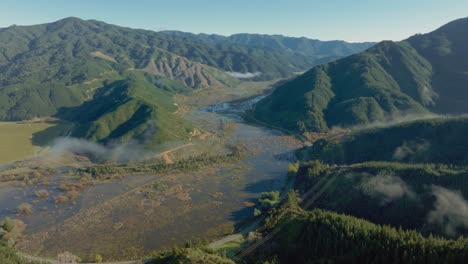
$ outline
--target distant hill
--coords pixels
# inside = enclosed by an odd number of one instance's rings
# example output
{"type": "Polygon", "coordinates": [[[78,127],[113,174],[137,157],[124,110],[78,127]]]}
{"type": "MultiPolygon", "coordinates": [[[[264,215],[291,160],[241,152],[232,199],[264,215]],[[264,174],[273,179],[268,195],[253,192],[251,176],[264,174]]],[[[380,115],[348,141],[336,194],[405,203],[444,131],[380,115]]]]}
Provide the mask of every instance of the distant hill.
{"type": "Polygon", "coordinates": [[[273,94],[258,103],[254,114],[257,119],[291,130],[303,132],[308,131],[323,132],[335,126],[347,127],[362,124],[392,120],[408,115],[415,116],[429,113],[456,114],[468,112],[468,105],[464,103],[468,98],[468,59],[468,17],[450,23],[428,34],[414,36],[401,42],[384,41],[363,52],[326,64],[317,66],[300,76],[276,89],[273,94]]]}
{"type": "MultiPolygon", "coordinates": [[[[193,38],[207,42],[215,43],[218,45],[226,45],[231,44],[242,47],[246,47],[250,49],[260,49],[266,51],[270,51],[283,57],[283,63],[287,63],[300,72],[303,65],[307,65],[312,66],[328,62],[360,52],[367,49],[376,43],[371,42],[353,43],[338,40],[330,41],[323,41],[315,39],[310,39],[303,37],[288,37],[280,35],[248,34],[235,34],[228,37],[214,34],[195,34],[177,31],[162,31],[168,35],[183,36],[189,38],[193,38]]],[[[247,70],[253,73],[258,71],[253,69],[247,70]]],[[[277,63],[276,59],[269,62],[273,64],[277,63]]]]}

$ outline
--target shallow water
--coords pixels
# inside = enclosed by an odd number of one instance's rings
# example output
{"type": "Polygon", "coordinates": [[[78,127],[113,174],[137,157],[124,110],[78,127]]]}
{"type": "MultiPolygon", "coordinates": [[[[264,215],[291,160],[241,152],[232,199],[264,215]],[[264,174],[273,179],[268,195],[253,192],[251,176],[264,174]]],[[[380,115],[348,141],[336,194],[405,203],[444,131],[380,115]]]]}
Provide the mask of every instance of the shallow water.
{"type": "MultiPolygon", "coordinates": [[[[28,236],[19,246],[23,250],[29,253],[55,257],[58,252],[70,251],[84,259],[91,258],[97,253],[102,255],[107,259],[131,259],[154,250],[200,238],[215,239],[242,227],[253,217],[253,208],[247,202],[255,202],[261,192],[282,189],[286,179],[288,161],[277,157],[300,146],[300,142],[293,138],[269,129],[244,123],[239,114],[250,108],[258,97],[247,101],[217,105],[194,111],[185,117],[206,131],[216,132],[221,122],[230,124],[230,133],[225,136],[228,141],[237,142],[247,147],[250,155],[235,164],[214,165],[191,173],[179,173],[159,175],[127,175],[123,180],[114,180],[87,187],[80,192],[80,196],[76,204],[55,205],[52,200],[38,202],[33,208],[48,207],[43,212],[21,217],[28,225],[28,236]],[[157,183],[157,188],[151,184],[157,183]]],[[[4,206],[7,197],[23,192],[19,199],[12,202],[6,202],[11,210],[0,210],[1,216],[14,216],[16,206],[22,202],[34,200],[32,193],[41,187],[12,188],[6,185],[0,185],[0,206],[4,206]]],[[[59,179],[49,186],[50,191],[56,195],[59,179]]]]}

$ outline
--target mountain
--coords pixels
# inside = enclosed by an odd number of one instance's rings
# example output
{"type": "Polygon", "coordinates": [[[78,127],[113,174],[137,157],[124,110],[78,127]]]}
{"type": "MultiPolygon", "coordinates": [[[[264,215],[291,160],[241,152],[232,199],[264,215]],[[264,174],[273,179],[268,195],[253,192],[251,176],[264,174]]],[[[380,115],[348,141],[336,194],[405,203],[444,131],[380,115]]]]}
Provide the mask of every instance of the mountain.
{"type": "MultiPolygon", "coordinates": [[[[188,38],[194,38],[209,43],[215,43],[218,45],[227,45],[231,44],[242,47],[246,47],[250,49],[259,49],[273,52],[281,55],[277,59],[282,59],[284,63],[289,64],[298,71],[302,71],[301,68],[307,65],[310,67],[331,61],[354,54],[367,49],[376,43],[371,42],[355,43],[350,43],[343,41],[336,40],[332,41],[324,41],[302,37],[288,37],[280,35],[245,34],[245,33],[228,36],[224,36],[213,34],[195,34],[177,31],[163,31],[162,33],[178,36],[184,36],[188,38]],[[290,63],[291,58],[295,59],[290,63]]],[[[250,73],[257,72],[251,68],[250,73]]],[[[278,63],[274,60],[271,60],[270,63],[278,63]]],[[[232,71],[239,71],[234,69],[232,71]]],[[[245,71],[249,72],[246,68],[245,71]]]]}
{"type": "Polygon", "coordinates": [[[96,90],[103,86],[105,82],[125,79],[130,71],[144,71],[163,78],[169,78],[191,88],[201,88],[213,85],[232,85],[238,81],[218,69],[194,61],[160,48],[169,41],[166,36],[149,31],[137,30],[115,26],[92,20],[86,21],[76,18],[68,18],[53,23],[33,26],[13,26],[0,29],[0,120],[21,120],[41,116],[53,115],[63,106],[76,106],[91,98],[96,90]]]}
{"type": "MultiPolygon", "coordinates": [[[[12,26],[0,29],[0,120],[9,121],[27,120],[38,117],[55,116],[78,124],[73,135],[100,141],[123,138],[127,140],[150,130],[167,135],[180,135],[182,121],[170,114],[173,110],[172,98],[174,94],[213,86],[236,87],[244,77],[260,80],[288,77],[313,65],[308,56],[295,52],[261,46],[243,45],[227,41],[208,41],[195,35],[185,34],[173,34],[121,27],[94,20],[86,20],[70,17],[52,23],[29,26],[12,26]],[[161,124],[148,127],[150,119],[161,124]]],[[[322,51],[319,56],[336,56],[351,51],[355,45],[358,50],[370,44],[349,44],[349,48],[344,51],[339,50],[322,51]]],[[[150,137],[158,142],[167,136],[150,137]]]]}
{"type": "Polygon", "coordinates": [[[468,17],[450,23],[428,34],[416,35],[400,42],[384,41],[363,52],[330,63],[317,66],[300,76],[278,88],[269,96],[257,104],[254,115],[259,120],[291,130],[303,132],[307,131],[324,132],[335,126],[345,127],[376,122],[383,122],[405,116],[414,116],[431,113],[456,114],[468,112],[468,105],[463,103],[468,97],[467,85],[468,81],[468,51],[467,47],[468,17]]]}

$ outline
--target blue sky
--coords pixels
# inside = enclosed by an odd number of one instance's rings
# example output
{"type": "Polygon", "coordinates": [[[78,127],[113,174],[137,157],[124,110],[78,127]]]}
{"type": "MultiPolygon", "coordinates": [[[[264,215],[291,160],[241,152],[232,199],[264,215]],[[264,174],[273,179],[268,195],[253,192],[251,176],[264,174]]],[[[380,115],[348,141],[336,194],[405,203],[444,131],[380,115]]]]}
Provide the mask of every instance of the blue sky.
{"type": "Polygon", "coordinates": [[[279,34],[291,36],[302,36],[324,40],[339,39],[350,41],[361,41],[400,40],[417,33],[427,33],[452,20],[468,16],[468,0],[462,0],[304,0],[165,0],[127,0],[0,0],[0,27],[5,27],[12,24],[27,25],[50,22],[69,16],[73,16],[88,19],[95,19],[118,25],[155,30],[179,30],[197,33],[213,33],[225,35],[244,32],[249,33],[279,34]]]}

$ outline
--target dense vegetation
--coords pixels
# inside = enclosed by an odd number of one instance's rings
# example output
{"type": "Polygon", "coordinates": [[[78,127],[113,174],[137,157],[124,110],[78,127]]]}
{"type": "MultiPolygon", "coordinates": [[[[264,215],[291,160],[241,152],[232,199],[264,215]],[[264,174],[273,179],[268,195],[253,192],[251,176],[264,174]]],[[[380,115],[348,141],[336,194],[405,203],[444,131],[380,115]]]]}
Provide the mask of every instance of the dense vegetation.
{"type": "Polygon", "coordinates": [[[265,234],[276,233],[271,240],[265,240],[258,249],[251,254],[249,262],[267,263],[464,263],[468,258],[468,240],[463,238],[450,240],[434,237],[425,237],[414,231],[406,231],[383,225],[377,225],[364,220],[353,217],[317,209],[306,211],[298,207],[295,195],[291,193],[287,201],[269,220],[264,231],[265,234]]]}
{"type": "Polygon", "coordinates": [[[381,127],[354,131],[354,133],[340,140],[327,140],[323,139],[316,142],[310,147],[306,147],[298,152],[302,159],[319,159],[329,163],[345,163],[349,164],[370,161],[392,161],[426,163],[463,164],[468,164],[468,154],[466,150],[468,146],[468,140],[466,136],[468,132],[468,117],[458,117],[454,118],[436,118],[402,123],[387,127],[381,127]]]}
{"type": "Polygon", "coordinates": [[[0,221],[0,263],[5,264],[24,264],[28,263],[30,264],[34,264],[37,262],[27,261],[17,255],[15,251],[12,248],[21,236],[24,231],[25,227],[24,223],[18,220],[15,220],[8,218],[0,221]]]}
{"type": "Polygon", "coordinates": [[[262,231],[264,239],[252,245],[253,252],[246,253],[248,262],[265,263],[427,263],[464,263],[468,258],[468,241],[465,237],[468,232],[468,188],[467,181],[468,173],[465,135],[468,130],[467,117],[436,118],[400,123],[387,127],[383,126],[358,130],[340,139],[320,140],[298,152],[301,162],[291,165],[289,170],[295,174],[295,193],[291,193],[288,201],[278,209],[273,209],[262,231]],[[296,198],[296,194],[301,195],[300,204],[296,198]]]}
{"type": "Polygon", "coordinates": [[[152,261],[146,262],[149,264],[175,264],[184,263],[193,264],[197,263],[216,264],[234,264],[235,262],[229,258],[206,248],[202,247],[188,247],[180,249],[176,247],[169,251],[163,251],[154,253],[150,255],[152,261]]]}
{"type": "Polygon", "coordinates": [[[351,126],[391,120],[399,117],[426,114],[430,112],[441,113],[467,113],[468,107],[464,102],[468,97],[465,85],[468,81],[467,69],[468,49],[466,49],[468,28],[468,19],[464,18],[450,23],[431,33],[415,36],[400,42],[384,41],[361,53],[333,62],[315,67],[309,71],[275,90],[273,94],[258,103],[254,114],[257,119],[291,130],[303,132],[307,131],[324,132],[335,126],[351,126]]]}
{"type": "Polygon", "coordinates": [[[424,164],[412,164],[377,162],[369,162],[347,166],[329,167],[317,161],[302,163],[298,171],[296,187],[301,193],[305,193],[312,187],[316,185],[321,186],[322,194],[312,202],[316,207],[363,218],[376,223],[416,230],[426,235],[433,234],[450,237],[468,233],[468,226],[463,219],[468,216],[463,213],[468,204],[464,197],[468,197],[468,183],[465,179],[468,175],[468,167],[452,167],[444,165],[424,164]]]}
{"type": "Polygon", "coordinates": [[[109,179],[115,177],[120,177],[123,175],[138,173],[163,173],[173,171],[180,171],[189,172],[217,163],[230,162],[238,160],[245,156],[245,149],[239,146],[232,146],[232,152],[226,155],[210,155],[205,153],[197,156],[179,160],[170,164],[163,162],[141,162],[119,163],[116,164],[110,163],[99,164],[79,170],[83,174],[88,174],[97,179],[109,179]]]}

